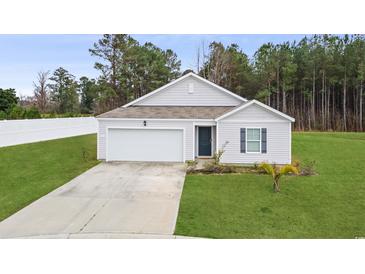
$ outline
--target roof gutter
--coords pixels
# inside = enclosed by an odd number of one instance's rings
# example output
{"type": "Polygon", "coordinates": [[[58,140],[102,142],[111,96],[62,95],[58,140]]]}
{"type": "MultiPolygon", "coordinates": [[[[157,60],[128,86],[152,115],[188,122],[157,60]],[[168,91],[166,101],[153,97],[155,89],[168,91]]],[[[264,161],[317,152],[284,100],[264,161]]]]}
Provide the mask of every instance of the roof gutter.
{"type": "Polygon", "coordinates": [[[97,120],[104,121],[113,120],[113,121],[117,120],[124,121],[138,121],[142,120],[155,121],[198,121],[211,122],[215,122],[215,119],[200,119],[184,118],[178,119],[180,118],[117,118],[107,117],[109,118],[103,117],[99,117],[101,118],[95,117],[97,120]]]}

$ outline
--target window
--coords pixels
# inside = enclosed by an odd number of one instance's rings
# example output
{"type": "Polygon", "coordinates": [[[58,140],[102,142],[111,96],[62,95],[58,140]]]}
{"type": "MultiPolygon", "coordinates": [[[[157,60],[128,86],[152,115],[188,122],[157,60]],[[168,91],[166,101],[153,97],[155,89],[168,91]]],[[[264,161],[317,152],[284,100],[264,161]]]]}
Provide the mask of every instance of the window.
{"type": "Polygon", "coordinates": [[[246,152],[251,153],[260,153],[261,149],[261,132],[260,128],[247,128],[246,131],[246,152]]]}

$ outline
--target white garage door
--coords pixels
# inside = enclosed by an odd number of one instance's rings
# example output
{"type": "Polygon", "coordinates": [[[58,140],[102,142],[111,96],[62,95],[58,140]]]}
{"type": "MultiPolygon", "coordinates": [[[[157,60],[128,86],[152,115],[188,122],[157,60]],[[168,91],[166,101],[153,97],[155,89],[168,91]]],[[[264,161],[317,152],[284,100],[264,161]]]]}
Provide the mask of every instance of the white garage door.
{"type": "Polygon", "coordinates": [[[108,130],[107,149],[107,161],[155,161],[178,162],[183,162],[183,130],[175,129],[111,129],[108,130]]]}

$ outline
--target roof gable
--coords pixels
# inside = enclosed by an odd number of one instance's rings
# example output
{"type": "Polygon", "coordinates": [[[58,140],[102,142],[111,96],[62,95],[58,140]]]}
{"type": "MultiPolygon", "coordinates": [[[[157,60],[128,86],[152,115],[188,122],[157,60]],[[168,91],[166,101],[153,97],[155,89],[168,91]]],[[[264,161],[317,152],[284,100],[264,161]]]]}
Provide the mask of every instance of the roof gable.
{"type": "Polygon", "coordinates": [[[189,73],[171,82],[164,86],[141,97],[123,106],[123,107],[134,106],[236,106],[247,100],[213,83],[193,73],[189,73]]]}
{"type": "Polygon", "coordinates": [[[271,107],[256,100],[252,100],[250,101],[245,103],[229,111],[214,120],[219,121],[227,118],[234,119],[242,119],[246,118],[251,119],[251,120],[256,118],[255,115],[257,115],[257,120],[263,119],[267,119],[271,116],[267,116],[264,114],[270,114],[275,118],[280,118],[285,120],[289,120],[290,122],[294,122],[295,120],[294,118],[287,115],[271,107]],[[243,114],[243,117],[239,115],[241,111],[242,111],[246,109],[251,109],[250,106],[257,106],[258,108],[258,112],[257,110],[252,112],[253,113],[247,113],[243,114]]]}

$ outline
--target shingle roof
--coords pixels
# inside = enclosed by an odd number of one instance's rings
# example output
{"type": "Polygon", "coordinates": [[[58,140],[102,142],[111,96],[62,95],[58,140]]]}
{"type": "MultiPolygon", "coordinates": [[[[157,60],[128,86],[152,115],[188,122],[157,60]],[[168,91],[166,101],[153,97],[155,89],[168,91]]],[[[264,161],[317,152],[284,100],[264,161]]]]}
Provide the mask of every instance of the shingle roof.
{"type": "Polygon", "coordinates": [[[97,116],[97,118],[135,118],[166,119],[214,119],[235,108],[234,106],[132,106],[128,107],[120,107],[110,111],[97,116]]]}

